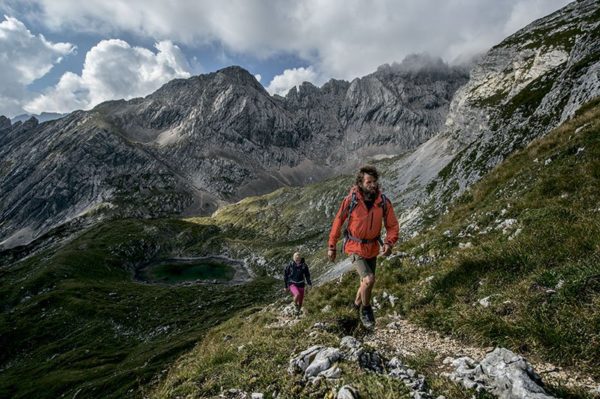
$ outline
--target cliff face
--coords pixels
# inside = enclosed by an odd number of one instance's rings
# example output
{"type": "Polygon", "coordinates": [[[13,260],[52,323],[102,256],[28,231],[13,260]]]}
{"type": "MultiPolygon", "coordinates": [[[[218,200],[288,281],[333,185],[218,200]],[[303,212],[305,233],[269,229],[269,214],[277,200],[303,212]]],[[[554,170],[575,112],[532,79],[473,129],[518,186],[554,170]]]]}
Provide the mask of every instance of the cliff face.
{"type": "Polygon", "coordinates": [[[40,125],[33,119],[15,127],[2,136],[0,155],[2,168],[0,174],[2,225],[1,232],[12,233],[16,243],[29,241],[39,233],[79,216],[98,214],[109,210],[123,216],[156,216],[166,213],[180,212],[187,208],[201,206],[202,194],[142,147],[128,141],[94,119],[92,115],[77,112],[54,123],[40,125]]]}
{"type": "Polygon", "coordinates": [[[230,67],[210,74],[172,81],[145,98],[106,102],[87,112],[78,111],[58,120],[39,124],[36,119],[12,125],[8,120],[0,120],[0,218],[0,242],[5,248],[28,242],[53,227],[83,215],[95,220],[105,215],[148,217],[170,214],[208,214],[215,210],[219,203],[239,200],[245,196],[265,193],[285,185],[297,185],[320,180],[364,159],[365,155],[404,152],[413,149],[440,129],[455,91],[468,78],[464,72],[435,60],[425,59],[430,66],[410,69],[404,64],[382,67],[373,74],[350,82],[332,80],[320,88],[307,83],[291,90],[286,97],[270,96],[251,74],[239,67],[230,67]]]}
{"type": "Polygon", "coordinates": [[[386,183],[407,210],[404,215],[406,224],[419,223],[423,212],[444,210],[451,201],[517,149],[525,147],[532,139],[543,135],[573,115],[578,108],[600,94],[600,7],[596,1],[579,1],[531,24],[508,38],[493,48],[472,68],[469,82],[458,90],[453,98],[443,131],[395,164],[386,183]]]}

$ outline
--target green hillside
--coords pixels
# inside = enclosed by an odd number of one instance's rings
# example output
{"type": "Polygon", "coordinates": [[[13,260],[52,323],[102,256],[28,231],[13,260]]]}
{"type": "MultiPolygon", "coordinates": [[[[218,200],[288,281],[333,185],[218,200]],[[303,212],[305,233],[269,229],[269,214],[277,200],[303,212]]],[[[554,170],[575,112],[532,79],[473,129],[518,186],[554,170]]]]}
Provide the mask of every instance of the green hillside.
{"type": "MultiPolygon", "coordinates": [[[[380,298],[384,291],[397,296],[399,306],[384,305],[378,312],[378,326],[386,325],[388,313],[398,312],[414,323],[436,330],[473,345],[506,347],[534,361],[548,361],[567,369],[577,370],[598,380],[600,364],[600,109],[595,101],[581,110],[577,116],[509,158],[462,196],[450,211],[425,232],[396,248],[395,256],[382,262],[374,295],[380,298]]],[[[282,397],[332,397],[335,388],[327,382],[315,385],[307,384],[285,372],[291,356],[314,344],[337,345],[342,335],[353,334],[358,337],[364,334],[347,306],[354,296],[357,284],[356,276],[351,272],[341,280],[318,287],[308,294],[306,317],[288,328],[269,328],[280,316],[276,308],[255,307],[239,314],[211,331],[191,352],[177,361],[166,378],[152,393],[151,397],[212,397],[232,387],[249,392],[264,392],[268,398],[278,391],[282,397]],[[306,333],[315,322],[324,322],[333,327],[308,338],[306,333]],[[327,313],[320,311],[328,304],[333,310],[327,313]]],[[[343,364],[342,383],[352,383],[367,397],[397,397],[403,388],[386,377],[362,371],[353,365],[343,364]]],[[[425,374],[435,393],[453,397],[472,397],[469,393],[437,374],[434,356],[425,353],[405,360],[425,374]]],[[[561,397],[589,397],[582,390],[563,386],[559,380],[547,387],[550,392],[561,397]]],[[[235,215],[245,215],[244,209],[229,208],[233,223],[235,215]]],[[[253,200],[241,205],[252,208],[253,200]]]]}
{"type": "Polygon", "coordinates": [[[62,396],[117,398],[142,396],[142,388],[163,371],[176,357],[193,346],[207,330],[252,304],[272,302],[273,280],[265,277],[241,286],[215,285],[169,285],[147,284],[133,279],[137,267],[149,261],[178,256],[201,256],[217,252],[221,245],[212,241],[220,233],[216,226],[204,226],[176,220],[121,220],[98,225],[57,250],[47,251],[0,270],[0,302],[2,306],[0,317],[0,397],[25,398],[54,398],[62,396]]]}

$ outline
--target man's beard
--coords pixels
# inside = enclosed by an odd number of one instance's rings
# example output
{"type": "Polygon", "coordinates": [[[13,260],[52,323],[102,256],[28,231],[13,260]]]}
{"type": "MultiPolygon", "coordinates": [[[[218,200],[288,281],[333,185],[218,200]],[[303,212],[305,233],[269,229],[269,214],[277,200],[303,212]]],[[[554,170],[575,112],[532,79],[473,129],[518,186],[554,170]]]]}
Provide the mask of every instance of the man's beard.
{"type": "Polygon", "coordinates": [[[372,190],[374,191],[370,191],[364,188],[362,184],[359,187],[362,193],[365,200],[369,201],[373,201],[377,198],[378,190],[379,192],[379,187],[378,185],[372,190]]]}

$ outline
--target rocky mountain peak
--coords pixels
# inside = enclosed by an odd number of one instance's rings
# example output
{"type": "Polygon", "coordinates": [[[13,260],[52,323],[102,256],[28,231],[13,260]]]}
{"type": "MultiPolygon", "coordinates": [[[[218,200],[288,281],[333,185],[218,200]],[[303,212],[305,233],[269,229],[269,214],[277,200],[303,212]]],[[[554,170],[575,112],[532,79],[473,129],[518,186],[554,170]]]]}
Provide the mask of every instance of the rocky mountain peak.
{"type": "MultiPolygon", "coordinates": [[[[322,103],[327,98],[334,97],[342,95],[346,92],[341,90],[337,91],[327,90],[330,88],[319,88],[309,82],[303,82],[301,85],[292,87],[288,92],[283,100],[288,108],[298,107],[303,108],[310,108],[314,109],[317,103],[322,103]]],[[[341,101],[341,98],[336,101],[337,102],[341,101]]]]}
{"type": "Polygon", "coordinates": [[[0,115],[0,131],[5,130],[7,130],[11,128],[12,124],[11,125],[11,120],[3,115],[0,115]]]}
{"type": "Polygon", "coordinates": [[[38,126],[39,122],[37,118],[33,116],[32,116],[24,122],[22,127],[24,128],[22,129],[30,129],[34,128],[38,126]]]}
{"type": "Polygon", "coordinates": [[[326,93],[339,94],[341,94],[346,92],[349,86],[349,82],[342,80],[334,79],[330,79],[329,81],[324,84],[321,88],[322,91],[326,93]]]}
{"type": "Polygon", "coordinates": [[[252,74],[245,69],[239,66],[230,66],[219,70],[214,73],[218,75],[223,75],[227,77],[231,83],[237,85],[246,86],[250,86],[260,91],[267,92],[264,88],[256,79],[252,74]]]}
{"type": "Polygon", "coordinates": [[[167,106],[183,107],[188,108],[198,106],[201,102],[201,97],[228,90],[232,90],[238,92],[257,91],[264,95],[268,96],[268,94],[262,85],[257,81],[255,77],[246,70],[238,66],[232,66],[207,74],[199,75],[184,79],[175,79],[166,83],[155,92],[149,95],[144,99],[137,99],[131,100],[126,104],[135,105],[139,103],[146,104],[150,101],[159,102],[167,106]]]}

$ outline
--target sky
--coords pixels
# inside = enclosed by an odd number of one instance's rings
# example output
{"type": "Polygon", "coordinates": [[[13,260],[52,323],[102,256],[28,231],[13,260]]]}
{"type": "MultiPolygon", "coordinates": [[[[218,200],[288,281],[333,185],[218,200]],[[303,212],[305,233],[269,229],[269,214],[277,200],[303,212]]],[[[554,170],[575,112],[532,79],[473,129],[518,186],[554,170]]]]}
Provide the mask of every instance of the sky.
{"type": "Polygon", "coordinates": [[[332,78],[350,80],[372,73],[382,64],[400,62],[410,54],[427,54],[453,64],[466,62],[530,23],[565,6],[570,0],[241,0],[0,0],[0,115],[11,117],[24,113],[58,112],[65,113],[78,109],[89,109],[103,101],[148,95],[170,80],[208,73],[232,65],[239,65],[253,74],[269,93],[285,95],[290,88],[307,81],[319,86],[332,78]]]}

